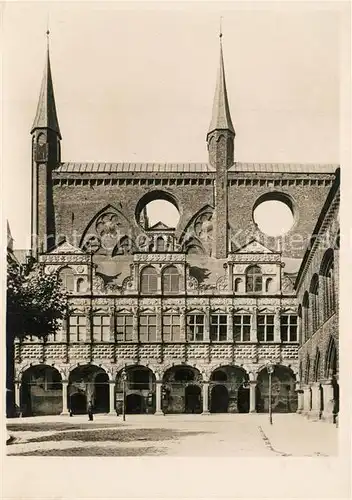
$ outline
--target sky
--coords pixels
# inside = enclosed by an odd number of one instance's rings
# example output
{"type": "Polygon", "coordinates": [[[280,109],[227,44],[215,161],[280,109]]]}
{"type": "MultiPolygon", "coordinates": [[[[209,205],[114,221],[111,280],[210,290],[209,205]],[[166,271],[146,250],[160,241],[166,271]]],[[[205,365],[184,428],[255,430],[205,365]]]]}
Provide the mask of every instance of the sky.
{"type": "Polygon", "coordinates": [[[308,7],[304,2],[253,3],[191,2],[136,3],[132,2],[10,2],[5,5],[3,14],[2,123],[3,204],[5,217],[9,220],[16,248],[28,247],[30,228],[31,127],[35,114],[45,60],[47,23],[49,18],[51,63],[58,116],[62,137],[62,161],[207,162],[205,137],[209,126],[219,58],[219,20],[222,15],[224,59],[231,114],[236,132],[235,157],[240,162],[280,162],[339,163],[340,13],[335,9],[336,3],[316,2],[308,7]]]}

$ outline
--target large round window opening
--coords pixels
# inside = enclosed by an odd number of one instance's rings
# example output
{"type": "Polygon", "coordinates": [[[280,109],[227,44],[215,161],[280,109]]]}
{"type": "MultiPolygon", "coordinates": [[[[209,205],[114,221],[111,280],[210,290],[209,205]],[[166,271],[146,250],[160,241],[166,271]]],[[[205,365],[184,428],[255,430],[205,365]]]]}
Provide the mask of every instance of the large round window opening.
{"type": "Polygon", "coordinates": [[[293,227],[294,221],[294,217],[291,200],[281,197],[281,199],[272,197],[271,198],[263,197],[256,205],[253,212],[253,218],[258,227],[261,231],[269,236],[273,236],[275,237],[284,235],[293,227]]]}
{"type": "Polygon", "coordinates": [[[166,193],[160,192],[156,193],[154,192],[141,199],[137,207],[136,215],[138,223],[146,230],[152,230],[175,229],[177,226],[180,218],[180,214],[175,202],[171,196],[166,193]]]}

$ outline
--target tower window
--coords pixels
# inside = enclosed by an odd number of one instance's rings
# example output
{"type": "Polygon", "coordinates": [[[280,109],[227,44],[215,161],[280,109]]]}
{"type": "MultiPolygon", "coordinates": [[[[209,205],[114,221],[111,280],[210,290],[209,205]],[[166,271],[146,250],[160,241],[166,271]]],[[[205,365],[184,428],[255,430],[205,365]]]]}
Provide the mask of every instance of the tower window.
{"type": "Polygon", "coordinates": [[[288,315],[282,315],[280,319],[281,335],[281,342],[296,342],[298,339],[297,331],[298,327],[297,315],[293,314],[288,315]]]}

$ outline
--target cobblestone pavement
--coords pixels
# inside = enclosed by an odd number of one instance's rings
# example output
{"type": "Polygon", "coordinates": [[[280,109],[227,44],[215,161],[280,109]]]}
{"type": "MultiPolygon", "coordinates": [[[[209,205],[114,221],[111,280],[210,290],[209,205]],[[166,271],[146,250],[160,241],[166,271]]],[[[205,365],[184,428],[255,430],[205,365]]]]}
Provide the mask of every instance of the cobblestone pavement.
{"type": "Polygon", "coordinates": [[[88,422],[88,416],[66,417],[62,416],[34,417],[7,420],[8,433],[13,437],[7,448],[7,455],[88,456],[173,456],[196,457],[273,457],[336,456],[338,452],[338,429],[332,424],[311,421],[297,414],[273,414],[273,425],[269,424],[268,415],[260,414],[215,414],[211,415],[177,415],[169,416],[127,415],[124,423],[121,416],[95,415],[94,422],[88,422]]]}

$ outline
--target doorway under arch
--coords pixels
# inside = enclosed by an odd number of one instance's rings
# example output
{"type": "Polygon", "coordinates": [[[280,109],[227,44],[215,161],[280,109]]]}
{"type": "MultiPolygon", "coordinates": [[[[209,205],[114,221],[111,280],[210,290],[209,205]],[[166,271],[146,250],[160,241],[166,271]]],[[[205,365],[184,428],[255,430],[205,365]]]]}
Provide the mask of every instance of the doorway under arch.
{"type": "Polygon", "coordinates": [[[185,391],[185,413],[201,413],[202,409],[201,402],[201,390],[200,386],[191,384],[186,386],[185,391]]]}
{"type": "MultiPolygon", "coordinates": [[[[296,413],[298,405],[297,396],[295,389],[296,378],[292,370],[288,367],[281,365],[275,365],[271,378],[272,383],[271,390],[271,396],[272,412],[279,413],[296,413]]],[[[263,368],[258,375],[257,381],[258,391],[257,393],[261,399],[256,401],[258,412],[269,412],[269,376],[266,368],[263,368]]]]}
{"type": "Polygon", "coordinates": [[[87,405],[91,400],[93,407],[93,411],[96,413],[104,413],[109,411],[109,381],[108,376],[104,369],[98,366],[89,364],[76,367],[70,372],[68,388],[69,407],[74,413],[82,411],[83,402],[83,398],[76,395],[79,394],[84,396],[85,404],[85,413],[87,410],[87,405]]]}
{"type": "Polygon", "coordinates": [[[212,387],[211,393],[210,412],[213,413],[227,413],[229,404],[229,394],[227,389],[223,384],[219,384],[212,387]]]}
{"type": "Polygon", "coordinates": [[[78,392],[76,392],[71,395],[70,400],[70,409],[72,413],[72,414],[76,415],[81,414],[86,414],[87,412],[87,398],[85,394],[78,392]]]}
{"type": "Polygon", "coordinates": [[[145,410],[144,405],[144,401],[143,397],[139,394],[133,393],[126,395],[126,413],[129,414],[139,414],[144,413],[145,410]]]}
{"type": "Polygon", "coordinates": [[[163,409],[164,413],[200,413],[202,410],[202,391],[201,386],[202,380],[202,376],[197,368],[192,367],[188,365],[178,365],[170,368],[166,371],[163,377],[163,385],[167,395],[163,402],[163,409]]]}
{"type": "Polygon", "coordinates": [[[243,384],[239,387],[238,392],[237,400],[238,412],[241,413],[249,413],[250,400],[249,387],[243,385],[243,384]]]}

